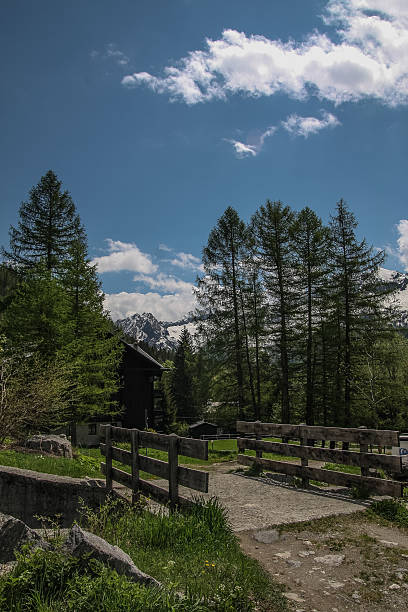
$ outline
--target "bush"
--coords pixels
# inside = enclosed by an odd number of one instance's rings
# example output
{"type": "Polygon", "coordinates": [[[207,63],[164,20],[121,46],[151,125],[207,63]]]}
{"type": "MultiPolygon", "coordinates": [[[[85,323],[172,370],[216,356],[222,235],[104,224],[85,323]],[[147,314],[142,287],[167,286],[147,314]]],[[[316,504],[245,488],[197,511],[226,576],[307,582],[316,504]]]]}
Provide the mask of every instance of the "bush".
{"type": "Polygon", "coordinates": [[[396,500],[387,499],[372,503],[370,507],[369,512],[381,517],[402,527],[408,527],[408,510],[404,503],[396,500]]]}

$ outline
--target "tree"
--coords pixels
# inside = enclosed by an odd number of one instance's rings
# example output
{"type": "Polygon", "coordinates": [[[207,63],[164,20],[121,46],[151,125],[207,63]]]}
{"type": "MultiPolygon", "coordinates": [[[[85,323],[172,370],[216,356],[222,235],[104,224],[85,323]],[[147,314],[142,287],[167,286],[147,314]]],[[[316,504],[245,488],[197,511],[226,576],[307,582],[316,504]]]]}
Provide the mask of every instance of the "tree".
{"type": "Polygon", "coordinates": [[[235,387],[234,393],[238,406],[239,415],[243,417],[245,400],[244,391],[243,350],[242,322],[240,315],[240,309],[239,283],[242,273],[242,262],[247,246],[247,230],[245,224],[232,207],[228,207],[218,221],[216,226],[210,233],[207,245],[203,251],[203,261],[205,276],[198,280],[197,300],[199,304],[198,314],[201,321],[201,329],[205,334],[207,341],[217,347],[223,363],[229,370],[232,362],[233,366],[232,380],[235,387]]]}
{"type": "Polygon", "coordinates": [[[67,258],[62,264],[60,280],[65,292],[68,314],[66,341],[59,354],[71,367],[71,397],[69,406],[72,436],[72,443],[76,445],[76,422],[98,415],[105,415],[113,413],[115,408],[112,397],[119,387],[118,370],[122,348],[117,334],[112,333],[113,325],[103,307],[103,295],[95,266],[91,265],[87,255],[86,237],[81,233],[71,244],[67,258]]]}
{"type": "Polygon", "coordinates": [[[360,355],[364,353],[364,345],[372,344],[389,330],[392,310],[387,301],[392,292],[379,277],[378,270],[384,260],[384,252],[374,253],[372,248],[368,247],[365,239],[359,242],[355,233],[357,226],[356,219],[342,199],[336,205],[336,215],[331,217],[330,226],[331,237],[329,259],[330,269],[330,283],[328,294],[331,304],[331,318],[337,321],[339,353],[344,388],[342,421],[344,426],[349,427],[352,423],[352,385],[355,365],[360,355]]]}
{"type": "Polygon", "coordinates": [[[193,421],[197,416],[197,408],[195,400],[193,372],[194,374],[194,362],[192,341],[191,336],[186,327],[184,327],[181,333],[176,352],[174,362],[174,367],[172,379],[172,395],[178,418],[193,421]]]}
{"type": "Polygon", "coordinates": [[[64,418],[67,401],[68,379],[64,365],[57,361],[49,362],[44,362],[39,353],[34,353],[28,356],[24,355],[8,346],[6,339],[3,335],[0,339],[0,445],[4,442],[7,437],[22,439],[32,432],[52,428],[65,423],[64,418]]]}
{"type": "Polygon", "coordinates": [[[327,257],[328,231],[324,228],[321,219],[308,207],[306,207],[296,215],[293,223],[290,228],[290,237],[294,255],[294,267],[297,289],[301,293],[298,307],[297,322],[298,341],[297,341],[299,357],[301,361],[305,362],[306,370],[306,393],[305,418],[306,424],[314,425],[314,383],[315,339],[322,309],[322,288],[327,278],[327,269],[326,265],[327,257]]]}
{"type": "Polygon", "coordinates": [[[10,239],[10,247],[8,251],[2,248],[3,255],[10,264],[19,269],[31,268],[40,262],[43,262],[47,270],[54,273],[60,270],[61,264],[67,255],[73,240],[77,238],[81,228],[79,216],[77,215],[75,206],[68,191],[61,191],[62,184],[53,171],[49,170],[29,192],[29,200],[20,205],[18,228],[11,226],[9,231],[10,239]]]}
{"type": "Polygon", "coordinates": [[[296,306],[294,278],[294,265],[290,239],[290,229],[294,219],[293,213],[288,206],[284,206],[281,202],[273,202],[267,201],[265,206],[261,206],[252,219],[252,225],[257,244],[265,286],[268,292],[269,298],[268,318],[271,338],[278,348],[280,361],[281,393],[281,420],[285,423],[290,423],[291,414],[290,397],[290,366],[289,349],[291,333],[291,321],[296,306]]]}

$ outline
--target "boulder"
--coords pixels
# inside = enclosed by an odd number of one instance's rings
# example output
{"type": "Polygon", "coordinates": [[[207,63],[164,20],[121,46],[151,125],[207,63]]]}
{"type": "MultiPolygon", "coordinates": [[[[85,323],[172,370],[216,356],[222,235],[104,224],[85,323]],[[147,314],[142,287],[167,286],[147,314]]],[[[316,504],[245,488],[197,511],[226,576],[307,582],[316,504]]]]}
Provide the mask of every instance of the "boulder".
{"type": "Polygon", "coordinates": [[[73,458],[71,442],[67,439],[65,435],[47,434],[40,434],[32,436],[26,441],[25,446],[28,448],[42,452],[45,452],[54,455],[72,459],[73,458]]]}
{"type": "Polygon", "coordinates": [[[34,548],[48,548],[48,543],[33,530],[20,520],[14,517],[0,513],[0,563],[7,563],[13,561],[15,557],[14,551],[21,548],[22,544],[31,543],[34,548]]]}
{"type": "Polygon", "coordinates": [[[129,579],[135,582],[143,584],[147,586],[153,586],[160,587],[160,583],[150,576],[144,573],[136,567],[132,560],[123,550],[116,546],[110,544],[100,537],[82,529],[78,525],[74,525],[70,531],[64,545],[65,550],[74,557],[80,557],[87,554],[112,568],[119,574],[124,575],[129,579]]]}

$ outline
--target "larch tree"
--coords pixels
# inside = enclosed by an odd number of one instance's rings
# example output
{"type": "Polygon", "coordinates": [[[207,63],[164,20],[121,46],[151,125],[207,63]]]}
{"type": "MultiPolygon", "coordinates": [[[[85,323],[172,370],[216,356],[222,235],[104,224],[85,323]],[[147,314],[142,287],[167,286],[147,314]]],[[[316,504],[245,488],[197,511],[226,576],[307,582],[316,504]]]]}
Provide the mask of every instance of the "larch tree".
{"type": "Polygon", "coordinates": [[[192,340],[191,336],[186,327],[184,327],[180,335],[174,361],[174,369],[172,373],[172,396],[176,410],[177,418],[184,419],[191,421],[197,417],[197,409],[194,390],[194,360],[192,340]]]}
{"type": "Polygon", "coordinates": [[[237,403],[239,416],[243,417],[245,401],[243,361],[244,356],[239,285],[242,274],[242,261],[245,255],[247,243],[247,227],[232,207],[228,207],[216,225],[210,233],[207,245],[203,250],[203,263],[205,274],[198,282],[197,300],[199,305],[198,313],[201,320],[201,327],[204,331],[208,342],[218,349],[226,376],[232,376],[233,387],[231,397],[232,401],[237,403]],[[231,364],[234,365],[231,373],[231,364]]]}
{"type": "Polygon", "coordinates": [[[8,250],[2,248],[2,253],[7,262],[19,270],[29,269],[42,261],[48,271],[55,273],[60,270],[61,264],[67,255],[71,244],[76,237],[80,228],[80,219],[76,212],[76,208],[68,191],[62,191],[62,184],[53,171],[49,170],[29,192],[29,200],[21,204],[19,212],[19,221],[17,227],[11,226],[9,231],[10,239],[10,246],[8,250]]]}

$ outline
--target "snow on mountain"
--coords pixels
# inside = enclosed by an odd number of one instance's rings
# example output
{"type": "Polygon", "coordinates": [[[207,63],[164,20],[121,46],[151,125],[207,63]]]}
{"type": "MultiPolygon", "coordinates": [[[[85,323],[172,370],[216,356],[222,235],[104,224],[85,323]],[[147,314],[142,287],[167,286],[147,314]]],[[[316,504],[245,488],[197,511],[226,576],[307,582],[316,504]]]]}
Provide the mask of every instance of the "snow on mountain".
{"type": "Polygon", "coordinates": [[[398,289],[395,295],[396,302],[401,314],[395,324],[399,327],[408,327],[408,273],[403,273],[383,268],[379,268],[379,277],[386,282],[398,289]]]}
{"type": "Polygon", "coordinates": [[[142,314],[136,313],[127,318],[116,321],[116,325],[122,329],[125,334],[135,339],[136,343],[142,341],[146,343],[150,346],[165,350],[176,350],[181,331],[185,326],[193,334],[195,330],[195,326],[190,317],[176,322],[165,322],[159,321],[150,313],[144,313],[142,314]]]}

